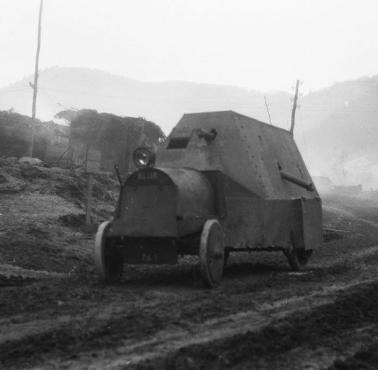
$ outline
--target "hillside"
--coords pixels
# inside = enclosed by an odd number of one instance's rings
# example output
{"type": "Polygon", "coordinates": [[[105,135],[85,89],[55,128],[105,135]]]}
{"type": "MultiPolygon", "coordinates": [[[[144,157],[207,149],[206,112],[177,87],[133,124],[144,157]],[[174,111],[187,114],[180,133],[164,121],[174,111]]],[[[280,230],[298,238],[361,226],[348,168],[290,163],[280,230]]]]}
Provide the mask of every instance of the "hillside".
{"type": "Polygon", "coordinates": [[[302,99],[301,106],[298,116],[298,125],[303,126],[303,135],[297,135],[297,139],[310,164],[313,172],[320,173],[325,173],[332,177],[335,182],[350,184],[362,183],[367,188],[378,188],[378,76],[370,78],[362,78],[357,80],[338,83],[328,88],[309,94],[302,99]]]}
{"type": "MultiPolygon", "coordinates": [[[[64,109],[74,108],[79,109],[95,109],[101,112],[107,112],[123,116],[143,117],[159,124],[167,134],[184,113],[231,109],[257,118],[264,121],[268,119],[262,93],[237,87],[176,81],[156,82],[143,82],[107,73],[102,71],[79,68],[65,68],[53,67],[40,72],[40,88],[38,104],[39,119],[49,120],[58,112],[64,109]]],[[[0,89],[0,110],[12,108],[19,113],[30,114],[32,93],[28,83],[33,80],[30,76],[5,88],[0,89]]],[[[290,113],[290,104],[289,95],[281,93],[267,95],[268,102],[271,107],[272,120],[277,124],[287,126],[290,113]]]]}
{"type": "MultiPolygon", "coordinates": [[[[177,81],[155,82],[143,82],[124,77],[114,75],[101,71],[82,68],[65,68],[53,67],[42,71],[40,79],[40,92],[38,106],[39,117],[43,120],[49,120],[58,112],[65,109],[94,109],[123,116],[144,117],[159,124],[166,135],[184,113],[218,110],[233,110],[267,122],[268,118],[264,102],[264,93],[247,90],[239,87],[205,84],[177,81]]],[[[331,177],[334,182],[347,184],[362,183],[367,188],[378,188],[378,145],[378,76],[337,83],[325,89],[309,93],[300,98],[300,108],[297,114],[296,140],[312,173],[331,177]]],[[[0,90],[0,110],[13,108],[17,112],[30,114],[32,92],[28,84],[32,77],[28,77],[0,90]]],[[[291,105],[290,94],[282,92],[266,94],[273,123],[284,128],[289,128],[291,105]]]]}

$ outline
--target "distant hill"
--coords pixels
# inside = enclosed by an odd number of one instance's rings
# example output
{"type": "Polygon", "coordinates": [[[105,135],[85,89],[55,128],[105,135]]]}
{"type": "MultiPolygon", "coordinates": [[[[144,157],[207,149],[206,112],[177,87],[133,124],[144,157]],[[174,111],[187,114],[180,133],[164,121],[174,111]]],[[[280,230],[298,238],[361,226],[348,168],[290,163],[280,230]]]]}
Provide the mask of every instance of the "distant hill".
{"type": "MultiPolygon", "coordinates": [[[[115,75],[101,71],[82,68],[68,68],[52,67],[41,72],[39,82],[38,115],[41,120],[49,120],[59,111],[70,108],[83,109],[95,109],[100,112],[107,112],[119,115],[136,117],[141,116],[159,124],[166,133],[175,125],[184,113],[203,111],[226,110],[234,110],[254,117],[266,121],[268,118],[262,93],[237,87],[176,81],[156,82],[143,82],[115,75]]],[[[29,84],[32,80],[31,76],[6,87],[0,90],[0,110],[12,108],[19,113],[30,114],[32,94],[29,84]]],[[[273,121],[278,124],[287,126],[290,114],[290,96],[285,93],[276,93],[267,95],[273,121]]]]}
{"type": "MultiPolygon", "coordinates": [[[[177,81],[155,82],[143,82],[111,74],[101,71],[82,68],[68,68],[52,67],[41,72],[38,106],[39,118],[43,120],[50,120],[57,112],[67,109],[95,109],[100,112],[107,112],[123,116],[143,117],[160,125],[167,134],[184,113],[220,110],[233,110],[266,122],[268,118],[264,101],[264,93],[238,87],[177,81]]],[[[347,184],[362,183],[367,187],[378,187],[378,76],[337,83],[327,88],[309,93],[300,98],[295,137],[305,159],[313,174],[329,176],[334,182],[347,184]]],[[[32,78],[28,77],[0,90],[0,110],[13,108],[17,112],[30,115],[32,94],[29,84],[32,78]]],[[[290,94],[283,92],[265,94],[268,102],[273,124],[286,128],[290,126],[291,98],[290,94]]]]}
{"type": "Polygon", "coordinates": [[[336,183],[353,184],[362,183],[367,188],[378,188],[378,75],[370,78],[364,78],[338,83],[326,89],[320,90],[307,95],[301,101],[301,108],[298,115],[298,125],[303,127],[303,137],[298,128],[297,139],[303,152],[307,158],[313,173],[328,174],[336,183]]]}

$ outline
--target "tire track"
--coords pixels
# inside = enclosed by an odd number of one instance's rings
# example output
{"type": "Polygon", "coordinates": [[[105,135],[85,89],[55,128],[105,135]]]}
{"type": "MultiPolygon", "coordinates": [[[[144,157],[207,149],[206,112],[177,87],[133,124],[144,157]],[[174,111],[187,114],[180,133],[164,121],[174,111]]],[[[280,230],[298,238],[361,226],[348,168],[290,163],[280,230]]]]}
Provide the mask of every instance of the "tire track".
{"type": "Polygon", "coordinates": [[[378,280],[367,280],[357,283],[331,286],[321,293],[317,293],[307,296],[281,300],[270,304],[261,305],[258,310],[252,310],[216,319],[210,320],[200,324],[192,325],[185,330],[181,328],[174,330],[164,330],[156,334],[150,339],[137,342],[126,341],[120,346],[96,352],[95,360],[92,351],[76,354],[78,360],[56,363],[56,361],[46,363],[47,367],[64,367],[102,369],[113,369],[138,366],[146,363],[153,368],[165,367],[165,359],[174,356],[183,350],[196,347],[196,351],[212,347],[214,342],[232,340],[236,337],[241,337],[260,332],[278,320],[284,320],[299,314],[309,314],[313,311],[333,305],[337,297],[346,295],[378,285],[378,280]],[[157,360],[160,365],[156,367],[153,365],[157,360]]]}

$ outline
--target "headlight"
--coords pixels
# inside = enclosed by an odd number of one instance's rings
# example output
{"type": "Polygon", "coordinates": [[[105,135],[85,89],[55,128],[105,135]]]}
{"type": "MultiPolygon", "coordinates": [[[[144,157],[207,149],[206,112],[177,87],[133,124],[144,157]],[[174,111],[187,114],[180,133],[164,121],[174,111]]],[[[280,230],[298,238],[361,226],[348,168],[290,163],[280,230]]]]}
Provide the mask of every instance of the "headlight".
{"type": "Polygon", "coordinates": [[[133,160],[136,167],[139,168],[152,167],[154,166],[156,157],[154,152],[153,152],[149,149],[145,147],[138,147],[133,153],[133,160]]]}

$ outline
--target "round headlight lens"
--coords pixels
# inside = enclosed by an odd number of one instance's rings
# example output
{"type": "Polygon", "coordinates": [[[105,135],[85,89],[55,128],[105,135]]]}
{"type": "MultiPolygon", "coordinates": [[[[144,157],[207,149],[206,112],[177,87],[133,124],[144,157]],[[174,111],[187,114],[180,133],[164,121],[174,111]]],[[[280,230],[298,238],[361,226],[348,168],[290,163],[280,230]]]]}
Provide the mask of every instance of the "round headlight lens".
{"type": "Polygon", "coordinates": [[[145,147],[140,147],[135,150],[133,154],[133,160],[136,167],[138,168],[153,167],[155,163],[155,153],[153,152],[149,149],[145,147]]]}

